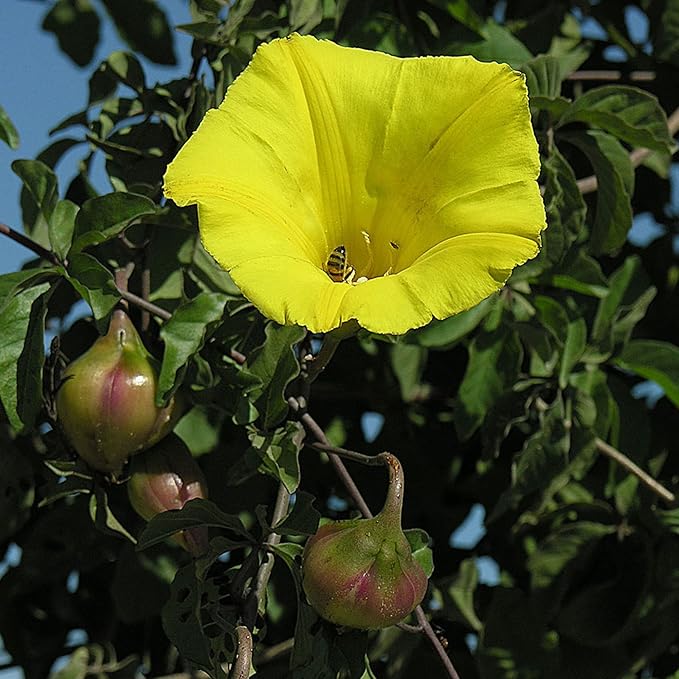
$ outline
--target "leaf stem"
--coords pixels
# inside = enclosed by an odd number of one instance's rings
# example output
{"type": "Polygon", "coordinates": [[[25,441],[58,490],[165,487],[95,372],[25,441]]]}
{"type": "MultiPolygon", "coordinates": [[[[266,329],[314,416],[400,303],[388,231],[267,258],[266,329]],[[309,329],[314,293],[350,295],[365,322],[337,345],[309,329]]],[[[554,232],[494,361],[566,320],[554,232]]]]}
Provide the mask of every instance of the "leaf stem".
{"type": "Polygon", "coordinates": [[[611,459],[637,478],[651,491],[668,504],[673,505],[676,503],[676,496],[652,477],[624,454],[609,444],[597,437],[595,443],[597,450],[611,459]]]}

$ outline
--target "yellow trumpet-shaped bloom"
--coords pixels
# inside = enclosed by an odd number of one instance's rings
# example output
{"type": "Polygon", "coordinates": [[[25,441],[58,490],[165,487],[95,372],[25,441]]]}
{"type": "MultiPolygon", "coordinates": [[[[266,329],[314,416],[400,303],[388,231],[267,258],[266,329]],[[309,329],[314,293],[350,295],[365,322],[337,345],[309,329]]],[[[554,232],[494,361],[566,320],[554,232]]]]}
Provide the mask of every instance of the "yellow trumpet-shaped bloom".
{"type": "Polygon", "coordinates": [[[202,243],[262,313],[282,324],[300,324],[315,332],[326,332],[351,319],[372,332],[398,334],[470,308],[502,286],[515,266],[537,255],[546,218],[538,186],[539,154],[531,125],[524,77],[505,64],[481,63],[470,57],[395,58],[386,54],[344,47],[308,36],[295,35],[260,46],[250,64],[230,88],[220,108],[209,112],[167,170],[164,193],[179,205],[198,204],[202,243]]]}

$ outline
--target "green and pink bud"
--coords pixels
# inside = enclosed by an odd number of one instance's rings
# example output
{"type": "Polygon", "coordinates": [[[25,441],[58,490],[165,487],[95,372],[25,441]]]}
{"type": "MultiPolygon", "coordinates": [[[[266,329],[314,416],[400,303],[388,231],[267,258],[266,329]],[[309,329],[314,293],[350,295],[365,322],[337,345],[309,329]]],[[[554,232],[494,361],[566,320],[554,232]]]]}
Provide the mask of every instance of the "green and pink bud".
{"type": "MultiPolygon", "coordinates": [[[[147,521],[159,513],[170,510],[180,509],[190,500],[197,498],[207,499],[208,495],[207,483],[204,474],[183,441],[173,434],[154,447],[135,456],[130,463],[130,478],[127,484],[128,495],[131,505],[138,514],[147,521]]],[[[208,549],[207,527],[197,527],[177,533],[174,539],[188,551],[196,556],[203,554],[208,549]]]]}
{"type": "Polygon", "coordinates": [[[80,457],[96,470],[118,476],[129,456],[153,445],[171,430],[179,414],[174,399],[163,409],[155,405],[157,374],[152,358],[147,351],[127,314],[122,310],[115,310],[112,316],[107,334],[99,338],[87,352],[67,366],[56,399],[58,419],[64,434],[80,457]]]}
{"type": "Polygon", "coordinates": [[[403,476],[400,463],[393,455],[383,454],[389,467],[390,483],[386,502],[381,512],[373,518],[331,522],[322,526],[308,541],[303,554],[303,588],[312,607],[324,618],[336,624],[362,629],[378,629],[400,622],[422,601],[427,589],[427,577],[421,566],[413,557],[410,545],[402,530],[401,519],[403,496],[403,476]]]}

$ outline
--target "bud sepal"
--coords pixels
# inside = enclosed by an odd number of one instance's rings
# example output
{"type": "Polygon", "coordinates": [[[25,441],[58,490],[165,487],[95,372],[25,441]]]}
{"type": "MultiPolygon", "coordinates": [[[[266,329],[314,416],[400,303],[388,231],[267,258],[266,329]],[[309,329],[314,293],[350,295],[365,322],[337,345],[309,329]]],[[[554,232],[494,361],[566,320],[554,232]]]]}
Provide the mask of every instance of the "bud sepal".
{"type": "Polygon", "coordinates": [[[378,515],[369,519],[356,519],[325,523],[308,541],[303,554],[303,587],[310,604],[325,619],[336,624],[361,629],[378,629],[400,622],[421,602],[426,592],[428,575],[414,556],[409,542],[401,527],[401,516],[403,496],[403,476],[400,463],[393,455],[386,453],[380,457],[388,464],[390,475],[390,486],[384,507],[378,515]]]}
{"type": "MultiPolygon", "coordinates": [[[[208,499],[208,488],[205,476],[183,441],[175,435],[171,434],[154,447],[133,457],[130,464],[130,477],[127,483],[128,497],[133,508],[142,518],[148,521],[161,512],[182,509],[187,502],[195,498],[208,499]]],[[[196,556],[202,555],[208,548],[207,529],[204,525],[179,532],[173,537],[182,547],[196,556]]]]}
{"type": "Polygon", "coordinates": [[[123,310],[117,309],[112,315],[107,334],[97,339],[90,349],[66,367],[56,398],[57,415],[62,431],[79,456],[94,469],[118,477],[128,457],[155,444],[172,429],[180,413],[174,398],[163,409],[155,405],[157,372],[153,359],[144,346],[130,319],[123,310]]]}

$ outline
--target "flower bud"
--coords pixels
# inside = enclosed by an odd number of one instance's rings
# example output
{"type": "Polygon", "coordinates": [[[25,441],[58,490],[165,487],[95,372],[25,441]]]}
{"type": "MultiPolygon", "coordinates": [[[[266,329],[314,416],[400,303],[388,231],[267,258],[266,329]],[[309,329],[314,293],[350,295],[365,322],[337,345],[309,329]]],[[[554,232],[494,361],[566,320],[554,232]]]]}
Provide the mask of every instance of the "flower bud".
{"type": "MultiPolygon", "coordinates": [[[[200,498],[206,499],[208,495],[207,483],[203,473],[183,441],[175,435],[170,435],[154,447],[137,455],[130,462],[130,478],[127,484],[128,495],[131,505],[138,514],[147,521],[159,513],[169,510],[180,509],[191,499],[200,498]]],[[[175,540],[183,547],[197,556],[205,552],[207,548],[207,527],[199,527],[183,531],[175,535],[175,540]]]]}
{"type": "Polygon", "coordinates": [[[155,405],[157,374],[150,357],[126,312],[117,309],[112,316],[107,334],[99,338],[88,351],[67,366],[56,399],[57,414],[63,432],[77,453],[94,469],[118,476],[129,456],[156,443],[172,429],[179,411],[173,399],[164,409],[155,405]]]}
{"type": "Polygon", "coordinates": [[[403,492],[403,477],[400,464],[394,456],[384,453],[390,471],[390,484],[386,502],[381,512],[373,518],[331,522],[320,527],[316,534],[309,539],[303,555],[303,588],[311,605],[324,618],[336,624],[362,629],[378,629],[400,622],[421,602],[427,590],[427,575],[413,556],[409,543],[401,528],[401,516],[403,492]]]}

